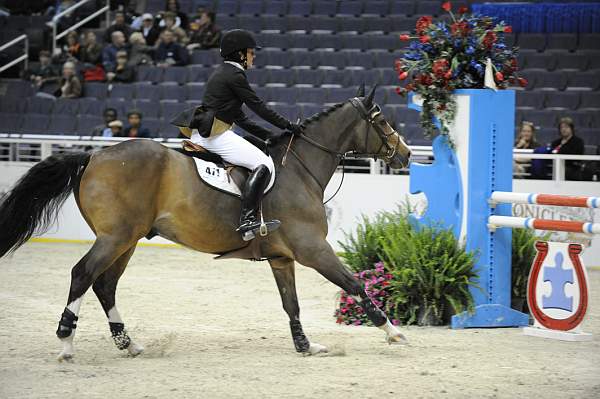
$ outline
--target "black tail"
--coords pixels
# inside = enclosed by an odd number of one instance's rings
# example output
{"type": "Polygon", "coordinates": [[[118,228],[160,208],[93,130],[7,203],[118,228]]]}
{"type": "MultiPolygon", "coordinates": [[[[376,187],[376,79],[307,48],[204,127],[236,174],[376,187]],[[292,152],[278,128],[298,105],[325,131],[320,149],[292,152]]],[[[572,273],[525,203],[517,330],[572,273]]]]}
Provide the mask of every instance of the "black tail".
{"type": "Polygon", "coordinates": [[[58,211],[71,192],[78,186],[82,173],[89,161],[91,154],[83,153],[65,154],[51,156],[33,166],[17,183],[12,189],[0,198],[0,257],[15,250],[25,243],[34,233],[42,233],[46,231],[54,220],[58,211]]]}

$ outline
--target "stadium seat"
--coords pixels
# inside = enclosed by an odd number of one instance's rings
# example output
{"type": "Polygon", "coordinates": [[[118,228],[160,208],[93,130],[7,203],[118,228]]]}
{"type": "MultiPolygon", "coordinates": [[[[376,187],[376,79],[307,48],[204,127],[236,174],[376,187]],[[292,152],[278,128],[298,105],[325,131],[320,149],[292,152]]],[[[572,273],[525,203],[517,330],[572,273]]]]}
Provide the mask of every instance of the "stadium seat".
{"type": "Polygon", "coordinates": [[[587,92],[583,91],[585,92],[581,92],[581,101],[579,107],[580,110],[596,110],[596,111],[600,110],[600,92],[587,92]]]}
{"type": "Polygon", "coordinates": [[[588,58],[586,55],[578,53],[576,54],[570,54],[562,54],[557,58],[556,69],[566,71],[585,71],[588,67],[588,58]]]}
{"type": "Polygon", "coordinates": [[[290,86],[294,84],[294,80],[295,74],[290,73],[290,70],[278,69],[270,69],[268,75],[269,77],[267,85],[279,84],[283,84],[287,86],[290,86]]]}
{"type": "Polygon", "coordinates": [[[531,69],[543,70],[552,71],[556,68],[557,58],[554,54],[548,53],[524,53],[525,60],[524,60],[522,68],[530,70],[531,69]]]}
{"type": "Polygon", "coordinates": [[[580,34],[579,39],[578,46],[578,50],[593,50],[598,51],[600,40],[600,34],[596,33],[592,34],[586,33],[582,33],[584,34],[580,34]]]}
{"type": "Polygon", "coordinates": [[[523,113],[525,120],[533,122],[535,126],[550,127],[555,127],[557,120],[557,114],[555,111],[539,110],[528,110],[523,113]]]}
{"type": "Polygon", "coordinates": [[[546,109],[565,110],[574,110],[578,108],[580,101],[580,97],[579,92],[547,92],[545,99],[545,103],[544,105],[546,109]]]}
{"type": "Polygon", "coordinates": [[[305,103],[307,104],[300,104],[300,106],[298,112],[298,117],[302,120],[306,119],[324,110],[325,107],[323,105],[319,104],[309,103],[305,103]]]}
{"type": "Polygon", "coordinates": [[[186,91],[186,96],[187,100],[194,100],[201,101],[203,97],[205,86],[206,85],[202,82],[203,83],[189,83],[185,85],[186,91]]]}
{"type": "Polygon", "coordinates": [[[92,136],[94,128],[104,123],[103,118],[99,116],[85,115],[79,115],[77,118],[76,129],[77,135],[84,136],[92,136]]]}
{"type": "Polygon", "coordinates": [[[390,8],[388,1],[382,1],[376,0],[374,1],[368,1],[364,3],[364,9],[363,14],[381,16],[387,16],[389,12],[390,8]]]}
{"type": "Polygon", "coordinates": [[[299,89],[294,87],[270,87],[270,101],[282,103],[297,103],[298,93],[299,89]]]}
{"type": "Polygon", "coordinates": [[[245,0],[240,2],[238,14],[242,15],[246,15],[251,16],[259,15],[263,13],[263,5],[261,0],[245,0]]]}
{"type": "Polygon", "coordinates": [[[184,66],[170,66],[172,67],[165,68],[162,77],[162,82],[175,82],[179,84],[184,84],[187,79],[187,68],[184,66]]]}
{"type": "Polygon", "coordinates": [[[85,82],[83,86],[83,94],[87,97],[93,97],[99,99],[103,99],[107,97],[108,93],[108,85],[104,83],[96,82],[85,82]]]}
{"type": "Polygon", "coordinates": [[[363,16],[364,23],[363,28],[363,32],[389,32],[394,30],[391,23],[391,19],[386,18],[382,18],[378,16],[363,16]]]}
{"type": "Polygon", "coordinates": [[[546,45],[546,35],[542,34],[534,33],[521,33],[518,37],[518,45],[522,51],[536,51],[540,52],[543,51],[546,45]]]}
{"type": "Polygon", "coordinates": [[[55,114],[59,114],[75,116],[79,113],[80,105],[80,99],[76,99],[64,98],[61,97],[56,99],[54,103],[53,112],[55,114]]]}
{"type": "Polygon", "coordinates": [[[535,88],[543,90],[564,90],[567,84],[567,77],[565,73],[558,71],[553,72],[539,72],[536,78],[535,88]]]}
{"type": "Polygon", "coordinates": [[[362,33],[364,29],[364,22],[362,18],[356,17],[348,17],[339,19],[338,24],[338,31],[351,31],[355,32],[362,33]]]}
{"type": "Polygon", "coordinates": [[[328,92],[327,102],[332,103],[339,103],[344,102],[355,96],[357,92],[357,88],[353,87],[344,87],[342,88],[331,88],[328,92]]]}
{"type": "Polygon", "coordinates": [[[134,98],[134,87],[130,84],[112,84],[108,86],[108,92],[110,98],[119,98],[127,100],[130,100],[134,98]]]}
{"type": "Polygon", "coordinates": [[[76,129],[77,117],[70,115],[53,115],[50,121],[47,131],[48,134],[63,135],[73,135],[76,133],[76,129]]]}
{"type": "MultiPolygon", "coordinates": [[[[261,19],[261,25],[263,30],[267,30],[286,31],[287,29],[287,19],[284,17],[269,15],[264,15],[260,17],[261,19]]],[[[260,42],[259,45],[263,45],[260,42]]]]}
{"type": "Polygon", "coordinates": [[[161,129],[161,121],[158,119],[148,118],[144,118],[141,123],[143,127],[147,128],[150,131],[151,137],[160,137],[159,133],[161,129]]]}
{"type": "Polygon", "coordinates": [[[407,17],[403,15],[392,15],[390,18],[391,28],[393,32],[412,32],[415,28],[415,19],[411,17],[407,17]]]}
{"type": "Polygon", "coordinates": [[[444,12],[441,8],[441,3],[438,1],[417,1],[416,4],[415,14],[420,15],[428,15],[437,16],[444,12]]]}
{"type": "Polygon", "coordinates": [[[308,66],[312,68],[316,68],[319,65],[320,59],[314,52],[303,49],[291,49],[286,52],[288,58],[291,59],[291,66],[308,66]]]}
{"type": "Polygon", "coordinates": [[[206,82],[210,76],[214,72],[214,68],[201,65],[191,65],[186,67],[188,72],[187,81],[191,83],[206,82]]]}
{"type": "Polygon", "coordinates": [[[294,81],[297,86],[299,84],[316,86],[320,86],[323,79],[323,74],[321,70],[300,69],[295,71],[295,79],[294,81]]]}
{"type": "Polygon", "coordinates": [[[395,1],[395,0],[391,2],[390,13],[392,15],[397,15],[412,16],[415,12],[414,2],[412,0],[406,1],[395,1]]]}
{"type": "Polygon", "coordinates": [[[36,114],[27,112],[29,113],[24,116],[22,125],[21,126],[21,132],[25,134],[47,134],[48,132],[49,119],[50,119],[49,115],[36,114]]]}
{"type": "Polygon", "coordinates": [[[166,100],[171,100],[183,102],[186,100],[187,95],[185,87],[179,85],[175,83],[164,83],[159,85],[161,93],[161,99],[166,100]]]}
{"type": "MultiPolygon", "coordinates": [[[[296,101],[302,103],[319,103],[323,104],[323,103],[327,102],[327,96],[328,90],[321,87],[301,87],[303,88],[298,88],[296,101]]],[[[287,100],[286,103],[290,103],[287,100]]]]}
{"type": "Polygon", "coordinates": [[[378,50],[370,53],[373,57],[374,61],[374,66],[378,68],[394,68],[395,61],[400,58],[399,54],[383,50],[378,50]]]}
{"type": "Polygon", "coordinates": [[[118,119],[125,120],[128,109],[129,102],[127,102],[121,99],[110,99],[110,98],[105,100],[104,104],[104,108],[113,108],[117,111],[118,119]]]}
{"type": "Polygon", "coordinates": [[[167,101],[161,101],[160,104],[161,110],[161,114],[162,118],[169,121],[173,118],[179,113],[186,109],[191,107],[190,105],[183,102],[167,101]]]}
{"type": "Polygon", "coordinates": [[[176,126],[172,125],[168,119],[163,119],[158,130],[157,135],[158,137],[167,138],[176,138],[180,136],[180,132],[178,128],[176,126]]]}
{"type": "MultiPolygon", "coordinates": [[[[325,85],[336,85],[340,87],[345,86],[345,79],[347,72],[343,70],[331,69],[325,69],[331,67],[325,67],[323,68],[318,68],[322,70],[322,77],[321,84],[325,85]]],[[[323,100],[320,102],[324,103],[327,101],[323,100]]]]}
{"type": "Polygon", "coordinates": [[[78,99],[79,105],[79,115],[97,116],[99,117],[103,114],[104,108],[104,100],[100,100],[95,98],[88,97],[78,99]]]}
{"type": "Polygon", "coordinates": [[[358,16],[362,14],[363,6],[363,1],[339,1],[338,15],[341,17],[352,16],[358,16]]]}
{"type": "Polygon", "coordinates": [[[544,105],[544,101],[545,97],[543,92],[535,91],[521,91],[516,91],[516,102],[517,108],[522,109],[542,109],[544,105]]]}
{"type": "Polygon", "coordinates": [[[141,82],[146,81],[156,83],[161,82],[163,73],[166,68],[159,67],[153,66],[139,66],[137,69],[136,81],[141,82]]]}
{"type": "Polygon", "coordinates": [[[154,101],[144,100],[136,100],[134,103],[134,109],[142,113],[142,118],[160,118],[160,104],[154,101]]]}
{"type": "Polygon", "coordinates": [[[599,80],[597,72],[591,71],[587,72],[572,72],[568,74],[567,90],[598,90],[600,87],[600,78],[599,80]]]}
{"type": "Polygon", "coordinates": [[[161,96],[160,91],[160,87],[156,85],[147,84],[141,85],[142,84],[136,86],[136,95],[137,99],[140,99],[152,101],[159,101],[161,96]]]}
{"type": "Polygon", "coordinates": [[[298,15],[307,16],[312,13],[312,1],[291,1],[288,5],[289,7],[287,13],[290,15],[298,15]]]}
{"type": "Polygon", "coordinates": [[[332,49],[315,49],[313,52],[314,56],[318,59],[318,66],[330,66],[335,67],[339,69],[343,69],[346,65],[346,61],[345,57],[343,53],[338,51],[332,51],[332,49]]]}
{"type": "Polygon", "coordinates": [[[285,1],[273,0],[267,0],[265,1],[264,10],[264,14],[269,15],[275,15],[282,16],[286,14],[287,12],[287,2],[285,1]]]}
{"type": "Polygon", "coordinates": [[[574,33],[559,33],[555,34],[551,34],[547,36],[547,40],[546,44],[545,51],[574,51],[577,47],[577,35],[574,33]]]}
{"type": "Polygon", "coordinates": [[[27,98],[26,103],[26,113],[45,114],[50,114],[52,111],[54,105],[55,99],[43,97],[34,96],[27,98]]]}
{"type": "Polygon", "coordinates": [[[216,64],[220,61],[220,56],[218,51],[212,50],[195,50],[192,52],[191,63],[193,64],[209,66],[212,66],[216,64]]]}
{"type": "MultiPolygon", "coordinates": [[[[253,32],[259,32],[263,29],[262,25],[262,21],[259,17],[252,15],[240,15],[237,19],[237,24],[236,28],[240,29],[244,29],[253,32]]],[[[245,1],[240,4],[245,4],[245,1]]]]}
{"type": "Polygon", "coordinates": [[[217,2],[216,11],[217,14],[232,15],[237,15],[238,13],[238,5],[237,1],[233,0],[221,0],[217,2]]]}
{"type": "Polygon", "coordinates": [[[1,113],[0,117],[2,121],[2,125],[0,128],[0,133],[21,133],[21,127],[23,123],[24,115],[21,113],[1,113]]]}
{"type": "Polygon", "coordinates": [[[323,16],[318,15],[310,17],[311,23],[311,31],[327,31],[331,33],[337,32],[338,28],[337,27],[338,24],[336,19],[328,16],[323,16]]]}

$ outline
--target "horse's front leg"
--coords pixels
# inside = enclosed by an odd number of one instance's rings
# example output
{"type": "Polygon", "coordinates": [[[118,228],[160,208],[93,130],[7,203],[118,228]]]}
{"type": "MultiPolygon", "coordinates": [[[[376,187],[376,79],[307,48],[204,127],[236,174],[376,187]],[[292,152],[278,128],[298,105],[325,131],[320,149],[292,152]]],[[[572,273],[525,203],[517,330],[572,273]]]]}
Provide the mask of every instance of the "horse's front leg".
{"type": "Polygon", "coordinates": [[[405,338],[398,328],[391,323],[384,312],[376,306],[368,296],[360,283],[340,261],[329,244],[324,240],[318,242],[313,242],[308,245],[303,246],[303,249],[298,248],[295,254],[299,262],[304,265],[313,268],[331,282],[335,284],[354,297],[364,310],[368,317],[374,325],[386,332],[386,338],[388,343],[407,343],[405,338]]]}
{"type": "Polygon", "coordinates": [[[269,261],[281,296],[283,307],[290,319],[290,325],[293,341],[297,352],[305,354],[314,354],[327,352],[327,347],[316,343],[310,342],[304,333],[299,318],[300,313],[296,291],[295,280],[295,268],[294,261],[290,259],[282,259],[280,258],[269,261]]]}

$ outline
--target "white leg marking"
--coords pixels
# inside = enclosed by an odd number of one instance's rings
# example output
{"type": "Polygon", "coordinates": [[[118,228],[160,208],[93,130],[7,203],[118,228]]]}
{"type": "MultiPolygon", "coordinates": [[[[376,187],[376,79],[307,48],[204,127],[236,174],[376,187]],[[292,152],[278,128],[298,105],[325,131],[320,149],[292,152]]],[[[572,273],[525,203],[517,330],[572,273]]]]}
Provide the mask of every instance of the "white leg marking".
{"type": "Polygon", "coordinates": [[[327,353],[328,351],[327,347],[324,346],[317,343],[310,342],[310,344],[309,349],[307,353],[311,355],[314,355],[320,353],[327,353]]]}
{"type": "Polygon", "coordinates": [[[108,321],[112,323],[123,323],[123,322],[117,309],[116,306],[113,306],[108,312],[108,321]]]}
{"type": "MultiPolygon", "coordinates": [[[[77,329],[73,329],[69,337],[61,339],[59,340],[63,343],[63,348],[58,357],[58,361],[71,361],[73,357],[74,353],[73,340],[76,330],[77,329]]],[[[67,305],[67,308],[77,316],[78,316],[83,298],[83,295],[73,301],[67,305]]],[[[77,325],[77,321],[73,321],[73,324],[77,325]]]]}
{"type": "Polygon", "coordinates": [[[407,344],[408,342],[407,340],[397,327],[392,324],[388,319],[385,324],[379,327],[381,329],[386,332],[386,339],[389,344],[407,344]]]}

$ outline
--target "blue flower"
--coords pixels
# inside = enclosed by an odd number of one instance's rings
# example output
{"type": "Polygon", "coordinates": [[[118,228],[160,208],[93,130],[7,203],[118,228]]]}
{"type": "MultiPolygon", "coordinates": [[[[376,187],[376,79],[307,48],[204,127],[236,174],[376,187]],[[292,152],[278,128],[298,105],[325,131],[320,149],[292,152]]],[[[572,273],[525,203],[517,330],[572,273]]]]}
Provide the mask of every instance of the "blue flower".
{"type": "Polygon", "coordinates": [[[475,48],[472,46],[468,46],[465,51],[466,54],[470,55],[474,53],[475,52],[475,48]]]}

